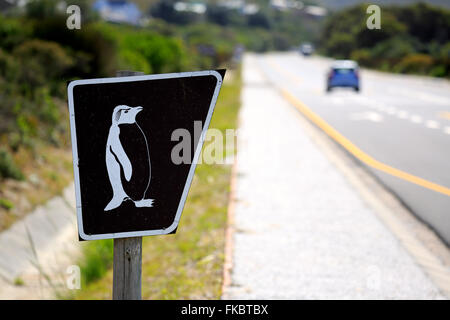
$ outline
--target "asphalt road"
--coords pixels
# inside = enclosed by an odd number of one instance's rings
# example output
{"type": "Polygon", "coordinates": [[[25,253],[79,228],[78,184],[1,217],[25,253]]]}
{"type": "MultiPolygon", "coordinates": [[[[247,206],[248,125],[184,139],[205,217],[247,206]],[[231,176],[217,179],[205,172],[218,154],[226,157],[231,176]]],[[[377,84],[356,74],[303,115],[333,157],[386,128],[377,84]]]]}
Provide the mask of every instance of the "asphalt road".
{"type": "Polygon", "coordinates": [[[345,148],[358,157],[381,182],[394,193],[420,218],[434,229],[446,242],[450,245],[450,83],[444,80],[422,77],[398,75],[364,70],[360,72],[361,92],[357,93],[350,89],[335,89],[330,93],[325,92],[326,74],[332,60],[319,57],[303,57],[294,51],[287,53],[272,53],[257,56],[257,64],[269,81],[286,95],[291,96],[293,101],[304,106],[326,123],[336,135],[347,141],[345,148]]]}

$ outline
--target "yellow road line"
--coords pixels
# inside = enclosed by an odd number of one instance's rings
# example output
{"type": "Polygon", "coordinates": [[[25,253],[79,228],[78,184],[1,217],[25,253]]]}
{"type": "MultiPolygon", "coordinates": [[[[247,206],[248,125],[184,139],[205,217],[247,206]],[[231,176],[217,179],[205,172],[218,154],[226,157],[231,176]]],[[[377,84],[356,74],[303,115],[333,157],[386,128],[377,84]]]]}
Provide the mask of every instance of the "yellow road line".
{"type": "Polygon", "coordinates": [[[445,195],[450,196],[450,188],[445,187],[413,175],[385,164],[371,157],[360,149],[349,140],[341,134],[302,102],[285,89],[281,89],[282,95],[305,116],[314,123],[333,139],[358,159],[367,165],[381,171],[409,182],[445,195]]]}

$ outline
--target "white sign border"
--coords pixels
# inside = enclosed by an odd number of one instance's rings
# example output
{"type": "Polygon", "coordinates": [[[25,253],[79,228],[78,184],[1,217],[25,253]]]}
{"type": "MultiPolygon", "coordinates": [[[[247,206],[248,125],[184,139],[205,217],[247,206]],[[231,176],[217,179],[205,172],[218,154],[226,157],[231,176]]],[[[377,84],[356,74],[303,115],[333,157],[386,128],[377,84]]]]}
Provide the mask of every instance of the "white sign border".
{"type": "Polygon", "coordinates": [[[79,235],[83,240],[93,240],[148,236],[169,234],[176,229],[179,223],[184,206],[190,187],[198,161],[204,141],[216,103],[221,86],[223,82],[222,76],[215,70],[173,73],[149,75],[119,77],[78,80],[71,81],[68,86],[68,102],[69,110],[72,148],[76,202],[77,219],[79,235]],[[194,156],[182,194],[173,223],[168,227],[164,229],[141,231],[110,233],[89,235],[84,233],[82,215],[80,182],[78,166],[78,156],[73,92],[74,87],[78,85],[141,81],[146,80],[153,80],[168,79],[190,77],[199,77],[202,76],[216,76],[217,82],[202,132],[197,145],[194,156]]]}

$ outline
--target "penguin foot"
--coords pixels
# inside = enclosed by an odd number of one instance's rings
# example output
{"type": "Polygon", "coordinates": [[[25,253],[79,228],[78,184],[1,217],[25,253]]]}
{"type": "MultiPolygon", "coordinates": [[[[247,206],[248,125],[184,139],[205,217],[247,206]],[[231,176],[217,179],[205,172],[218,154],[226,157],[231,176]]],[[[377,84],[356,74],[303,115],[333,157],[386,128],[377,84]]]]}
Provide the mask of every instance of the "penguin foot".
{"type": "Polygon", "coordinates": [[[112,199],[105,208],[104,211],[109,211],[114,209],[120,206],[124,200],[129,199],[126,197],[124,198],[116,197],[112,199]]]}
{"type": "Polygon", "coordinates": [[[153,207],[153,205],[154,199],[141,199],[143,200],[135,201],[134,202],[136,207],[153,207]]]}

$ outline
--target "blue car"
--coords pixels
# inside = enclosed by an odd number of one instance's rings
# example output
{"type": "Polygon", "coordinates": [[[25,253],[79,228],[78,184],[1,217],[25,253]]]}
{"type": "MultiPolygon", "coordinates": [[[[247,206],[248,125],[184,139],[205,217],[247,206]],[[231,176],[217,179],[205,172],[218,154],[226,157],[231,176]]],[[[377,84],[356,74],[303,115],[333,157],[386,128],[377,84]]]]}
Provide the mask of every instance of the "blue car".
{"type": "Polygon", "coordinates": [[[334,87],[348,87],[352,88],[359,93],[360,88],[359,77],[359,68],[358,64],[354,61],[350,60],[337,60],[332,64],[331,69],[328,74],[327,83],[327,92],[331,91],[334,87]]]}

